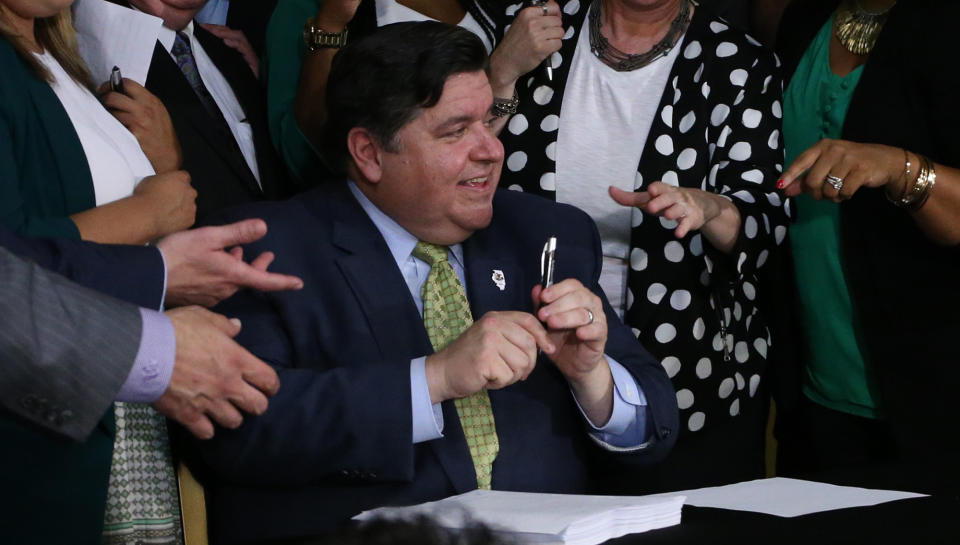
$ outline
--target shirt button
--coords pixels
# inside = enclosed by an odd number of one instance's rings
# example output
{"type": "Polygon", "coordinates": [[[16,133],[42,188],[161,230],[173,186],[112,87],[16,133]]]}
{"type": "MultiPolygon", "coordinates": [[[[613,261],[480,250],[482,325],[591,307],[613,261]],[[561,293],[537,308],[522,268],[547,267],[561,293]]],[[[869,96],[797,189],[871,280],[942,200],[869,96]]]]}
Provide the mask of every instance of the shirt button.
{"type": "Polygon", "coordinates": [[[824,107],[824,111],[828,113],[832,111],[832,105],[829,104],[824,107]]]}

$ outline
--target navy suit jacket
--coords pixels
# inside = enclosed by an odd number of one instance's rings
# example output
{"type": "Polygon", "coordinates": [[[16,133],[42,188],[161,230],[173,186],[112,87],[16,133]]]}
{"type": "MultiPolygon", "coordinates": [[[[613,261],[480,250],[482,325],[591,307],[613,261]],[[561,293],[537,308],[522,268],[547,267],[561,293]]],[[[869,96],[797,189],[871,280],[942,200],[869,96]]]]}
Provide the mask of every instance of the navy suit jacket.
{"type": "Polygon", "coordinates": [[[70,239],[29,238],[16,234],[4,227],[0,227],[0,246],[20,257],[61,275],[83,286],[146,308],[158,310],[163,299],[164,289],[164,267],[160,252],[155,248],[144,246],[116,245],[106,245],[70,239]]]}
{"type": "MultiPolygon", "coordinates": [[[[248,205],[226,213],[219,219],[225,222],[260,216],[271,226],[267,236],[245,250],[248,256],[269,249],[278,255],[272,270],[302,276],[305,286],[300,292],[268,293],[240,292],[217,310],[242,319],[243,329],[237,341],[278,369],[282,386],[263,416],[247,419],[239,430],[221,430],[212,442],[196,442],[203,462],[199,468],[210,492],[211,530],[216,543],[233,543],[279,537],[313,535],[343,523],[362,510],[387,504],[407,504],[434,500],[476,489],[476,475],[452,401],[443,402],[444,438],[412,444],[410,360],[433,352],[412,296],[382,236],[343,183],[336,183],[285,202],[248,205]]],[[[606,352],[629,370],[648,397],[652,441],[631,452],[612,453],[593,443],[563,375],[543,356],[527,380],[489,393],[501,447],[492,472],[494,489],[582,494],[593,489],[595,470],[606,465],[627,468],[661,459],[670,449],[677,433],[677,409],[674,391],[663,369],[605,304],[610,331],[606,352]]],[[[558,238],[556,279],[576,278],[599,294],[598,279],[601,262],[600,241],[590,217],[572,207],[509,191],[497,192],[492,223],[463,242],[468,297],[475,318],[495,310],[533,311],[530,291],[539,280],[539,259],[543,244],[552,234],[558,238]],[[501,291],[492,280],[493,270],[502,271],[507,286],[501,291]]]]}

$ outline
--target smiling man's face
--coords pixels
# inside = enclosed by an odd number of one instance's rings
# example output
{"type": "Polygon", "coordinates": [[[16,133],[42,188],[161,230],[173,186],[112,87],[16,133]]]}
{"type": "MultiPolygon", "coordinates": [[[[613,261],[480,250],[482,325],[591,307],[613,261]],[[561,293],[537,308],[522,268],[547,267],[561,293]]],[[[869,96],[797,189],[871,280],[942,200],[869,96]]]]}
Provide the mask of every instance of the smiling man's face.
{"type": "Polygon", "coordinates": [[[438,104],[424,110],[397,132],[394,151],[381,150],[381,177],[371,198],[377,206],[420,240],[446,245],[462,242],[475,231],[488,225],[492,217],[492,200],[499,180],[504,154],[502,144],[490,129],[492,92],[485,72],[479,71],[452,75],[446,81],[438,104]]]}

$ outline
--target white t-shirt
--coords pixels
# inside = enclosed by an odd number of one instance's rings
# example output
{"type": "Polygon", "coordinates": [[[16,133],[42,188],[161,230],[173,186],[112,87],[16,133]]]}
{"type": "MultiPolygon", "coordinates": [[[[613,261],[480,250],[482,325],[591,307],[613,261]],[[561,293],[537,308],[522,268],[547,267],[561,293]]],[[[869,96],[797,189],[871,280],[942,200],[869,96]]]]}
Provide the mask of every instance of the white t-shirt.
{"type": "MultiPolygon", "coordinates": [[[[432,19],[418,12],[399,3],[395,0],[376,0],[376,8],[377,26],[383,26],[394,23],[403,22],[427,21],[432,19]]],[[[471,31],[479,37],[483,43],[488,54],[492,52],[493,47],[480,25],[468,11],[464,17],[457,25],[471,31]]]]}
{"type": "Polygon", "coordinates": [[[681,48],[682,38],[668,54],[637,70],[619,73],[603,63],[589,48],[589,15],[584,21],[572,60],[562,102],[555,156],[556,160],[556,201],[577,205],[590,215],[598,225],[604,257],[600,283],[615,310],[622,316],[624,307],[632,218],[641,219],[642,211],[618,205],[609,195],[608,189],[610,185],[631,192],[639,185],[637,169],[642,152],[675,60],[681,48]]]}
{"type": "Polygon", "coordinates": [[[113,115],[108,112],[94,95],[66,72],[51,54],[46,53],[34,55],[47,68],[54,80],[50,85],[66,111],[77,133],[87,159],[94,187],[95,201],[98,206],[130,196],[140,180],[155,173],[151,163],[142,150],[135,136],[124,127],[113,115]]]}

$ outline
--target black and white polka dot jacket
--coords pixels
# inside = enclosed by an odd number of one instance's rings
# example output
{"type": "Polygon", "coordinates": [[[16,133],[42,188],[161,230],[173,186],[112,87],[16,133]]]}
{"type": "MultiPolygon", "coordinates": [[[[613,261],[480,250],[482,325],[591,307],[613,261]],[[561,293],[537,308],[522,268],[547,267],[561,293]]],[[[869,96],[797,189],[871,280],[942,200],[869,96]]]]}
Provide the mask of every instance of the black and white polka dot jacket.
{"type": "MultiPolygon", "coordinates": [[[[697,8],[663,93],[638,166],[635,190],[642,191],[653,181],[706,190],[729,198],[741,212],[741,231],[732,254],[722,254],[695,232],[678,241],[673,234],[676,222],[633,211],[625,321],[643,343],[663,363],[677,390],[682,422],[690,432],[741,412],[741,404],[755,398],[771,338],[756,305],[756,270],[765,264],[772,248],[785,238],[789,206],[774,187],[782,170],[781,107],[782,81],[776,56],[749,37],[701,8],[697,8]]],[[[561,105],[570,64],[589,5],[587,0],[560,1],[566,33],[561,50],[553,56],[554,78],[549,82],[540,68],[518,81],[520,107],[500,136],[507,152],[501,186],[555,198],[555,156],[561,105]]],[[[509,5],[505,14],[510,18],[521,4],[509,5]]]]}

